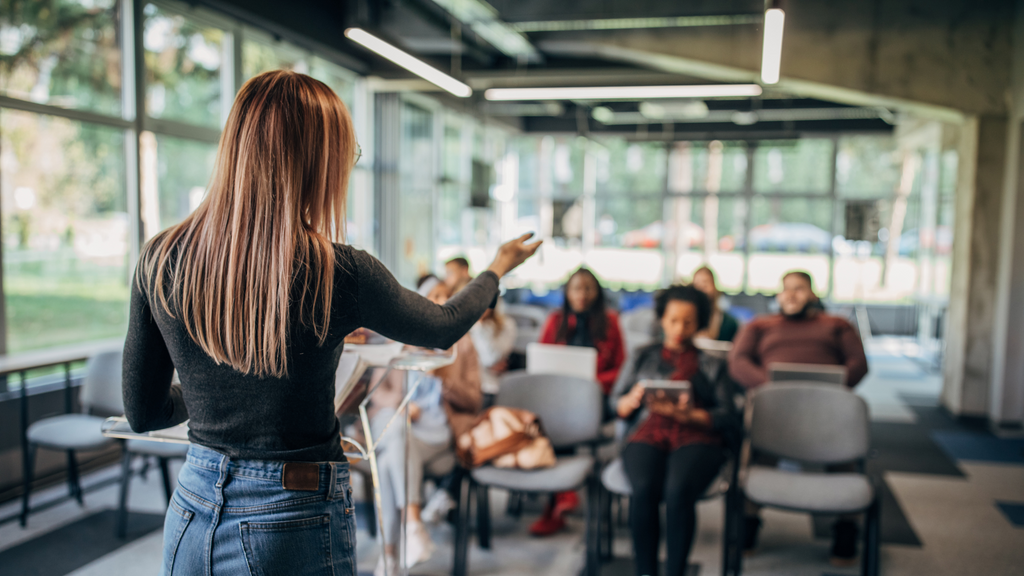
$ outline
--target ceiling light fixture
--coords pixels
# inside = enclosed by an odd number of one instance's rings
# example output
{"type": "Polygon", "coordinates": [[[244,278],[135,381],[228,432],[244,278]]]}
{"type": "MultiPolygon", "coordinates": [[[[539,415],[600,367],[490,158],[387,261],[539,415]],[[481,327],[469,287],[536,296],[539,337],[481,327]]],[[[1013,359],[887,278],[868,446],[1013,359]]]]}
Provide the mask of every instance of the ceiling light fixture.
{"type": "Polygon", "coordinates": [[[346,37],[355,42],[458,97],[464,98],[472,95],[472,89],[466,84],[456,79],[396,47],[359,28],[350,28],[345,31],[346,37]]]}
{"type": "Polygon", "coordinates": [[[778,7],[772,7],[765,11],[761,76],[762,82],[766,84],[776,84],[780,78],[781,55],[785,15],[784,11],[778,7]]]}
{"type": "Polygon", "coordinates": [[[528,88],[494,88],[486,90],[484,94],[485,99],[493,101],[533,100],[640,100],[664,98],[707,98],[746,97],[759,96],[762,92],[761,87],[755,84],[724,84],[720,85],[692,85],[592,87],[528,88]]]}

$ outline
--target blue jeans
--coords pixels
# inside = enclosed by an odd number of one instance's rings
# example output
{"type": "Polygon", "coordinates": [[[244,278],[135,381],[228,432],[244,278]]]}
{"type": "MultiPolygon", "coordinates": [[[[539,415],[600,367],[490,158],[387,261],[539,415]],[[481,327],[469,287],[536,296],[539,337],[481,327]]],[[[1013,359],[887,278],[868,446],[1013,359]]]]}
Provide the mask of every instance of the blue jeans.
{"type": "Polygon", "coordinates": [[[192,575],[211,576],[248,574],[252,576],[299,575],[356,576],[355,545],[356,527],[348,462],[319,462],[319,488],[315,491],[293,491],[282,488],[283,461],[233,460],[213,450],[193,444],[190,448],[165,518],[162,575],[192,575]]]}

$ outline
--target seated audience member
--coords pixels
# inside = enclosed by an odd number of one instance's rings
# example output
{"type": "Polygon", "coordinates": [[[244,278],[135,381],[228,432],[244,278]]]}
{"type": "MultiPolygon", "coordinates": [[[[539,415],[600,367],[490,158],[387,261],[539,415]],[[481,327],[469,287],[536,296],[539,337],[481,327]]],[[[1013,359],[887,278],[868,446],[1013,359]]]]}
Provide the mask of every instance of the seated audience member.
{"type": "MultiPolygon", "coordinates": [[[[565,286],[563,307],[549,316],[542,330],[539,342],[543,343],[596,348],[598,356],[597,379],[603,393],[607,397],[615,382],[624,361],[625,349],[617,314],[607,307],[604,291],[594,274],[585,268],[581,268],[574,272],[565,286]]],[[[566,492],[557,495],[548,505],[543,515],[530,528],[532,534],[539,536],[553,534],[565,526],[563,515],[576,507],[579,502],[576,492],[566,492]]]]}
{"type": "Polygon", "coordinates": [[[563,308],[552,313],[544,324],[539,341],[543,343],[596,348],[598,355],[597,378],[606,396],[610,393],[624,361],[625,349],[617,314],[607,307],[604,291],[596,277],[588,269],[580,268],[570,278],[564,288],[563,308]]]}
{"type": "Polygon", "coordinates": [[[515,322],[503,313],[504,303],[499,299],[496,307],[488,310],[469,332],[481,364],[481,381],[482,389],[485,394],[497,394],[499,386],[499,376],[508,369],[508,359],[514,348],[517,335],[517,327],[515,322]]]}
{"type": "MultiPolygon", "coordinates": [[[[755,319],[741,329],[729,357],[729,373],[735,381],[748,388],[759,387],[768,381],[767,367],[774,362],[839,365],[847,367],[847,385],[852,388],[858,384],[868,372],[868,365],[860,335],[847,320],[826,314],[820,302],[813,292],[811,277],[805,272],[793,271],[783,277],[783,290],[777,297],[781,313],[755,319]]],[[[842,517],[835,523],[831,556],[833,564],[841,566],[850,565],[856,558],[858,531],[855,515],[842,517]]],[[[758,508],[748,501],[744,537],[744,548],[749,551],[756,547],[761,522],[758,508]]],[[[839,472],[849,470],[847,465],[828,466],[827,471],[839,472]]],[[[763,457],[756,459],[760,464],[773,465],[775,460],[763,457]]]]}
{"type": "Polygon", "coordinates": [[[825,313],[813,291],[811,278],[806,272],[794,271],[783,277],[783,291],[778,294],[779,314],[756,318],[739,331],[729,358],[729,372],[733,379],[749,389],[765,384],[768,380],[768,366],[775,362],[837,365],[846,366],[848,373],[847,385],[852,388],[858,384],[868,372],[868,365],[861,339],[857,331],[847,320],[825,313]]]}
{"type": "Polygon", "coordinates": [[[692,285],[709,297],[712,310],[709,326],[697,335],[715,340],[726,341],[733,341],[739,329],[739,324],[738,320],[719,306],[721,292],[717,288],[715,276],[710,267],[704,266],[695,271],[692,280],[692,285]]]}
{"type": "Polygon", "coordinates": [[[453,294],[457,292],[471,281],[470,268],[467,259],[462,257],[457,257],[446,262],[445,267],[446,276],[444,281],[449,287],[453,294]]]}
{"type": "Polygon", "coordinates": [[[704,293],[693,287],[676,285],[660,292],[656,298],[656,311],[664,336],[663,342],[648,345],[634,352],[621,374],[609,402],[619,417],[631,425],[622,455],[633,493],[630,499],[629,522],[633,540],[637,576],[658,574],[658,559],[661,500],[666,502],[667,576],[685,576],[696,527],[696,503],[719,472],[731,446],[735,445],[741,425],[732,396],[733,386],[726,372],[724,360],[705,355],[694,346],[693,337],[708,326],[712,313],[711,303],[704,293]],[[645,404],[644,380],[688,380],[693,392],[681,395],[678,402],[654,399],[645,404]]]}
{"type": "MultiPolygon", "coordinates": [[[[411,567],[430,558],[436,548],[421,518],[423,476],[426,465],[447,451],[452,450],[455,437],[470,428],[481,408],[482,400],[479,362],[471,337],[467,334],[456,343],[457,358],[453,364],[428,373],[411,372],[412,377],[421,379],[408,408],[412,425],[406,462],[406,435],[402,426],[393,424],[385,433],[378,456],[382,517],[386,545],[374,575],[383,575],[387,563],[387,574],[394,574],[398,561],[397,543],[400,535],[400,510],[404,508],[407,514],[406,539],[406,564],[411,567]],[[403,490],[403,477],[408,490],[403,490]]],[[[393,371],[373,400],[376,410],[371,419],[371,428],[379,435],[395,411],[402,398],[402,373],[393,371]]],[[[420,292],[433,302],[443,305],[452,294],[447,286],[435,279],[422,284],[420,292]]]]}

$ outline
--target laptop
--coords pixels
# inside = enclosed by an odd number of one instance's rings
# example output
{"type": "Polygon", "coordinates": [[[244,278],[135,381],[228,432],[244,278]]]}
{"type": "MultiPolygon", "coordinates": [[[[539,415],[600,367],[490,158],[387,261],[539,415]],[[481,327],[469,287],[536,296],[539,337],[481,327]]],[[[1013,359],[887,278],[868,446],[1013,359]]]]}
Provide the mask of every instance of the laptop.
{"type": "Polygon", "coordinates": [[[597,370],[597,352],[595,348],[544,344],[534,342],[527,345],[526,354],[526,370],[528,374],[552,374],[576,377],[596,382],[597,370]]]}
{"type": "Polygon", "coordinates": [[[777,362],[768,365],[769,382],[813,382],[841,386],[845,386],[847,381],[847,371],[846,366],[796,363],[787,363],[777,362]]]}

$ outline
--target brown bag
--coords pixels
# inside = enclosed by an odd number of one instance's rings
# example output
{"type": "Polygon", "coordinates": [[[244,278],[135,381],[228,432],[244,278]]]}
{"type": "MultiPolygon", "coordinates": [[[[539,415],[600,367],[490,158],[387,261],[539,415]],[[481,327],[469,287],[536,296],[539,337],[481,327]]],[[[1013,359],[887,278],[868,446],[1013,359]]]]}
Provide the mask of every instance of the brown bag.
{"type": "Polygon", "coordinates": [[[480,415],[469,430],[458,437],[456,443],[456,452],[463,465],[470,468],[478,467],[489,462],[497,467],[508,468],[533,469],[553,466],[556,461],[551,443],[543,434],[537,416],[529,411],[503,407],[491,407],[480,415]]]}

